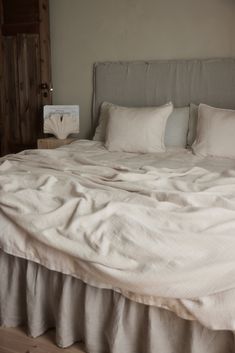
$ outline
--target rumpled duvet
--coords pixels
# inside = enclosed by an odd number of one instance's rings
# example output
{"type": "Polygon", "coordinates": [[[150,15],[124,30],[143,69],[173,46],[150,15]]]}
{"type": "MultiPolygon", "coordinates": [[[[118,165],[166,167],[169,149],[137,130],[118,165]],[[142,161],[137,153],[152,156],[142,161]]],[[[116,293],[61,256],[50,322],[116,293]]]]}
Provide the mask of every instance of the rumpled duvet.
{"type": "Polygon", "coordinates": [[[101,143],[83,140],[55,150],[33,150],[7,156],[1,159],[0,170],[0,248],[7,253],[37,262],[50,269],[74,276],[93,286],[112,289],[135,301],[168,309],[186,319],[197,320],[209,328],[235,330],[235,161],[210,159],[203,160],[192,155],[189,150],[171,151],[160,154],[142,155],[108,152],[101,143]]]}

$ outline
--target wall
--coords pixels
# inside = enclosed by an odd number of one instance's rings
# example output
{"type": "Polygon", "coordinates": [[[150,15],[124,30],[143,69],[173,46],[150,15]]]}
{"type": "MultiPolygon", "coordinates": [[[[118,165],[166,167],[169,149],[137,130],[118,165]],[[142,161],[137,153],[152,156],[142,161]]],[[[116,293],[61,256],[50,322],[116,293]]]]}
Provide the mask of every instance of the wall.
{"type": "Polygon", "coordinates": [[[80,104],[81,130],[80,137],[84,138],[89,136],[91,121],[92,79],[92,67],[94,62],[100,61],[162,59],[177,58],[201,58],[235,56],[235,0],[100,0],[50,0],[51,43],[52,53],[52,73],[54,89],[54,104],[80,104]]]}

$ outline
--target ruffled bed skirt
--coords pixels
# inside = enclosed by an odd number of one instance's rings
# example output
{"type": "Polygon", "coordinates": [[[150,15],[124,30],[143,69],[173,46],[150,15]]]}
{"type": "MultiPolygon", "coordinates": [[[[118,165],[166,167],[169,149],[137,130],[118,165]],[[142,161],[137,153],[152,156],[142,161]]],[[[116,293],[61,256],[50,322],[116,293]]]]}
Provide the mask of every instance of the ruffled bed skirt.
{"type": "Polygon", "coordinates": [[[9,255],[0,251],[0,326],[15,327],[21,325],[27,325],[29,334],[34,337],[41,335],[50,328],[56,328],[56,343],[62,347],[67,347],[78,341],[84,342],[87,353],[231,353],[235,353],[234,333],[226,331],[212,331],[203,327],[199,323],[184,320],[178,317],[173,313],[166,310],[133,302],[110,290],[94,288],[73,277],[52,271],[32,262],[9,255]]]}

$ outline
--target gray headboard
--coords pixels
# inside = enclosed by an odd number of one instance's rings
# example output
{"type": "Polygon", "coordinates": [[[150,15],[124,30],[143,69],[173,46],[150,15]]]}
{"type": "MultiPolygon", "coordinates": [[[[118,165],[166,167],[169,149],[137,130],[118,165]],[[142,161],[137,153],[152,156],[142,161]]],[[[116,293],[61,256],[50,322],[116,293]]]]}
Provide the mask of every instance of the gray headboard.
{"type": "Polygon", "coordinates": [[[220,59],[184,60],[178,60],[123,62],[111,62],[95,63],[94,68],[93,115],[93,129],[97,124],[98,114],[100,105],[103,101],[107,101],[116,104],[127,106],[152,106],[164,104],[168,101],[172,101],[176,107],[184,106],[188,105],[192,102],[197,104],[202,102],[213,106],[227,108],[235,108],[235,58],[224,58],[220,59]]]}

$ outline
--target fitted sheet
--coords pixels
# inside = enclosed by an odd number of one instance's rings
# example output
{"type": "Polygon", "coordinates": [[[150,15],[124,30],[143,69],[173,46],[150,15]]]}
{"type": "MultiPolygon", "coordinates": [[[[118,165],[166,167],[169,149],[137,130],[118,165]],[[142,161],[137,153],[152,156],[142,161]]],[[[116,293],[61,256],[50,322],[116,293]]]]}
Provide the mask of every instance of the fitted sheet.
{"type": "Polygon", "coordinates": [[[106,289],[97,289],[73,277],[49,270],[38,264],[0,252],[0,326],[13,327],[25,325],[30,336],[37,337],[50,328],[56,328],[56,342],[58,346],[65,348],[76,342],[84,342],[87,353],[173,353],[231,353],[235,352],[234,333],[227,331],[214,331],[207,329],[195,321],[187,321],[180,318],[172,312],[152,306],[148,306],[131,301],[116,292],[106,289]]]}
{"type": "Polygon", "coordinates": [[[1,166],[1,223],[0,246],[5,252],[37,262],[49,268],[81,279],[87,283],[102,288],[110,288],[135,301],[166,308],[175,312],[181,317],[200,321],[203,325],[215,329],[234,329],[234,284],[233,223],[234,215],[233,200],[234,178],[234,160],[200,159],[187,150],[170,150],[163,154],[149,154],[145,155],[107,152],[101,143],[88,141],[79,141],[69,146],[52,151],[27,151],[23,153],[3,158],[1,166]],[[211,217],[211,208],[214,204],[215,217],[211,217]],[[130,215],[134,215],[134,222],[128,224],[130,215]],[[103,223],[111,216],[111,222],[103,223]],[[221,232],[220,223],[225,225],[221,232]],[[203,236],[197,237],[203,230],[203,236]],[[202,275],[207,281],[201,281],[202,275]],[[225,247],[221,253],[220,246],[225,247]]]}

